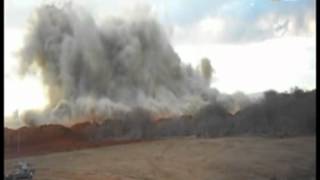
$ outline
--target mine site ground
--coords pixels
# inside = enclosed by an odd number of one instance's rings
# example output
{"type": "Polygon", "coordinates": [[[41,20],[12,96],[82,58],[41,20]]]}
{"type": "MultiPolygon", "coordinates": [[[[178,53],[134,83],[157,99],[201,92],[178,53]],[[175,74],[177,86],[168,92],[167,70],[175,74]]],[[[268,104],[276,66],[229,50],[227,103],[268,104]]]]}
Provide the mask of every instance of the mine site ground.
{"type": "Polygon", "coordinates": [[[121,180],[134,179],[141,180],[146,179],[205,180],[262,180],[303,179],[310,180],[315,179],[316,169],[316,157],[315,136],[293,137],[285,138],[255,137],[244,136],[240,137],[228,137],[204,139],[204,138],[199,139],[194,137],[175,138],[146,142],[142,142],[85,149],[75,151],[52,153],[45,155],[39,155],[10,159],[5,160],[5,174],[9,173],[18,161],[26,161],[33,165],[36,171],[34,180],[68,180],[72,179],[77,180],[102,180],[121,180]]]}

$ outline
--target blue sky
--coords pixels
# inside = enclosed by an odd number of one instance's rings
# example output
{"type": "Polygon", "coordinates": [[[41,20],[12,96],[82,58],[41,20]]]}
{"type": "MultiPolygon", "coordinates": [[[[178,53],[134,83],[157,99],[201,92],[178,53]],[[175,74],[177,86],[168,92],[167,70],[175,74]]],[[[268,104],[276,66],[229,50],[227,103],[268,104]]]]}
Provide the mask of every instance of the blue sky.
{"type": "MultiPolygon", "coordinates": [[[[223,92],[232,93],[238,91],[249,93],[261,92],[270,89],[285,91],[294,86],[298,86],[305,89],[315,89],[315,70],[315,0],[198,0],[122,0],[118,1],[104,0],[79,0],[74,2],[85,9],[89,13],[93,15],[97,23],[103,22],[104,18],[111,15],[126,16],[130,10],[134,10],[137,5],[147,6],[168,32],[173,47],[180,57],[182,62],[190,64],[196,67],[202,57],[208,57],[216,71],[211,86],[217,88],[223,92]]],[[[17,97],[28,100],[30,93],[43,94],[43,90],[34,90],[33,86],[40,87],[39,74],[22,80],[15,76],[16,58],[13,54],[23,43],[23,35],[28,27],[27,22],[35,8],[47,2],[63,3],[65,1],[21,0],[5,0],[5,101],[10,101],[17,97]],[[15,89],[30,89],[31,93],[27,91],[21,92],[15,89]]],[[[32,106],[36,106],[46,102],[40,98],[32,106]]],[[[21,108],[28,105],[20,104],[21,108]]],[[[11,107],[10,111],[17,107],[11,107]]]]}
{"type": "MultiPolygon", "coordinates": [[[[267,38],[272,38],[273,31],[278,28],[287,31],[287,27],[290,23],[294,26],[292,31],[299,31],[294,35],[300,35],[304,33],[308,33],[308,19],[315,19],[315,0],[309,0],[233,0],[203,0],[199,1],[191,0],[164,0],[156,1],[146,0],[142,1],[132,0],[113,1],[109,0],[96,0],[88,1],[80,0],[75,2],[84,8],[92,14],[103,17],[104,15],[111,14],[123,9],[123,5],[132,6],[139,3],[149,5],[157,14],[159,20],[165,23],[186,28],[201,21],[206,18],[216,18],[223,19],[226,25],[224,34],[220,34],[222,42],[230,41],[231,43],[240,42],[247,42],[257,40],[264,40],[267,38]],[[278,26],[271,28],[263,28],[258,24],[261,19],[267,18],[272,15],[269,26],[278,26]]],[[[27,20],[30,16],[34,8],[48,2],[64,2],[62,1],[26,0],[24,1],[11,0],[5,0],[5,23],[6,27],[20,28],[26,25],[27,20]]]]}

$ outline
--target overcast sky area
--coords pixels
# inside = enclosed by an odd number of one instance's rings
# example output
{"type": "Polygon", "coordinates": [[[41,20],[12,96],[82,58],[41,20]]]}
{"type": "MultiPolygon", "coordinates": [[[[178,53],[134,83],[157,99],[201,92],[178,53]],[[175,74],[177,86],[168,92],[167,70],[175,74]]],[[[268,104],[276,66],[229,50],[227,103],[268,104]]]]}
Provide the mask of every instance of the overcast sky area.
{"type": "MultiPolygon", "coordinates": [[[[75,2],[93,16],[98,24],[103,22],[104,18],[110,16],[126,16],[130,10],[139,13],[135,8],[137,7],[148,8],[161,23],[167,32],[173,47],[180,57],[182,62],[190,64],[196,67],[200,62],[201,58],[208,57],[215,71],[211,86],[222,92],[229,93],[240,91],[247,93],[254,93],[272,89],[279,91],[285,91],[295,86],[309,90],[314,89],[316,81],[315,36],[315,0],[309,0],[188,0],[160,0],[156,1],[146,0],[142,1],[126,0],[119,1],[103,0],[79,0],[75,2]]],[[[39,74],[21,80],[16,75],[16,58],[13,53],[22,46],[24,33],[26,32],[28,21],[34,9],[47,2],[61,3],[62,1],[26,0],[22,1],[14,0],[5,0],[5,101],[16,101],[17,97],[28,104],[19,103],[18,107],[5,107],[5,112],[11,112],[16,108],[22,108],[26,106],[35,107],[41,104],[45,104],[45,98],[34,98],[33,93],[38,96],[45,94],[40,83],[39,74]]]]}

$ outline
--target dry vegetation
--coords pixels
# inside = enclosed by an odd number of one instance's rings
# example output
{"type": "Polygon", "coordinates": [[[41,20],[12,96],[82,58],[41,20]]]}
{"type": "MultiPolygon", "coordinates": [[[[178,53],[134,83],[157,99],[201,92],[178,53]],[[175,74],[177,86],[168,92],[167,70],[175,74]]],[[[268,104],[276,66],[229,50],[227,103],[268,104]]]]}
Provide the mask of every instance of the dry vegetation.
{"type": "Polygon", "coordinates": [[[213,137],[234,137],[244,135],[278,137],[288,137],[314,135],[316,131],[315,102],[315,91],[305,92],[298,89],[290,93],[279,93],[272,91],[265,92],[265,97],[262,101],[248,105],[237,113],[232,115],[222,106],[218,104],[210,104],[202,108],[192,116],[184,116],[170,117],[154,120],[148,111],[139,108],[121,116],[119,119],[107,119],[100,122],[89,122],[79,123],[69,127],[55,124],[30,127],[24,127],[17,130],[5,129],[5,158],[29,155],[77,149],[81,148],[92,147],[137,141],[154,140],[170,137],[176,137],[195,136],[204,138],[213,137]]]}

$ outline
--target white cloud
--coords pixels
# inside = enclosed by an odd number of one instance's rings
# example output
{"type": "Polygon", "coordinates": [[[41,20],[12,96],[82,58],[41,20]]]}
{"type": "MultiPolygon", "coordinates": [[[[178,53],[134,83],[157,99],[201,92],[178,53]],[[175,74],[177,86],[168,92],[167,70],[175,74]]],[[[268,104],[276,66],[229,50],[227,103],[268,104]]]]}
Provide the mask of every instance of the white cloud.
{"type": "Polygon", "coordinates": [[[216,79],[212,84],[213,87],[217,87],[219,90],[230,93],[240,90],[249,93],[260,92],[269,89],[275,89],[279,91],[284,91],[289,89],[294,86],[298,86],[303,88],[310,89],[315,88],[315,67],[309,69],[315,62],[315,54],[310,53],[309,48],[315,47],[315,43],[313,38],[284,37],[250,44],[227,45],[215,44],[199,44],[195,46],[192,44],[176,44],[175,49],[183,61],[191,64],[195,67],[199,64],[202,57],[208,57],[216,71],[216,79]]]}
{"type": "Polygon", "coordinates": [[[5,117],[11,114],[17,110],[24,111],[28,109],[37,109],[42,108],[48,103],[45,94],[45,90],[40,80],[40,75],[30,76],[24,79],[20,79],[17,74],[17,58],[15,55],[18,50],[22,47],[23,43],[24,32],[23,29],[6,27],[5,30],[5,44],[4,51],[5,55],[4,62],[5,77],[4,82],[4,89],[5,117]]]}
{"type": "Polygon", "coordinates": [[[24,79],[23,80],[15,78],[5,78],[4,95],[5,99],[4,100],[5,104],[4,109],[5,116],[9,116],[10,115],[17,110],[21,111],[20,112],[32,109],[38,109],[36,110],[43,109],[48,103],[48,101],[45,95],[45,89],[42,84],[39,80],[32,77],[28,77],[24,79]]]}
{"type": "Polygon", "coordinates": [[[200,43],[207,42],[213,42],[218,40],[223,33],[223,31],[225,28],[225,21],[221,18],[207,17],[198,22],[187,27],[175,26],[174,27],[173,37],[173,41],[177,43],[186,42],[190,42],[197,43],[202,42],[200,43]]]}
{"type": "Polygon", "coordinates": [[[275,38],[275,37],[288,36],[286,37],[295,36],[305,37],[310,36],[315,36],[315,16],[314,7],[309,3],[303,4],[304,6],[300,8],[298,4],[290,8],[285,6],[281,8],[278,6],[265,6],[261,11],[257,11],[253,6],[251,10],[242,7],[243,3],[232,1],[233,2],[224,4],[219,10],[225,13],[210,13],[194,22],[182,25],[175,24],[174,39],[175,42],[212,43],[228,43],[232,44],[237,43],[248,43],[262,41],[275,38]]]}
{"type": "Polygon", "coordinates": [[[4,50],[5,56],[4,60],[5,72],[6,75],[13,74],[16,72],[16,68],[17,64],[16,55],[17,51],[22,47],[23,43],[23,37],[25,32],[21,29],[15,28],[11,28],[5,27],[4,33],[4,37],[5,43],[4,50]]]}
{"type": "MultiPolygon", "coordinates": [[[[298,85],[304,88],[311,89],[315,88],[315,17],[313,11],[297,14],[293,11],[292,13],[277,14],[272,11],[269,13],[264,13],[251,21],[235,17],[231,18],[216,15],[209,16],[210,12],[205,12],[205,18],[199,19],[192,24],[181,26],[171,17],[171,21],[173,28],[172,41],[176,50],[183,61],[194,66],[198,65],[201,57],[208,57],[212,60],[212,64],[216,71],[216,81],[211,85],[225,92],[233,92],[239,90],[247,92],[255,92],[273,88],[281,91],[286,90],[293,86],[298,85]],[[283,26],[282,30],[274,33],[274,29],[283,25],[286,20],[289,20],[287,26],[283,26]],[[250,44],[235,44],[240,41],[245,42],[253,42],[250,44]],[[224,42],[232,42],[229,44],[217,44],[224,42]],[[260,41],[264,39],[270,39],[266,41],[260,41]],[[286,35],[281,37],[282,34],[286,35]]],[[[5,112],[12,112],[16,107],[35,108],[40,104],[45,104],[45,99],[43,99],[44,89],[39,84],[39,79],[19,80],[15,77],[16,58],[11,54],[22,45],[23,31],[25,27],[26,21],[34,8],[41,4],[40,0],[36,1],[27,0],[22,2],[18,1],[6,1],[5,16],[5,75],[11,78],[5,79],[5,99],[6,107],[5,112]],[[22,104],[15,106],[17,96],[21,100],[32,103],[28,105],[22,104]],[[36,97],[34,101],[29,98],[36,97]],[[8,105],[7,102],[14,103],[8,105]]],[[[157,16],[169,21],[170,13],[167,20],[163,13],[170,12],[163,7],[172,8],[176,11],[184,9],[181,4],[171,7],[164,4],[152,2],[147,0],[141,1],[133,1],[127,0],[119,2],[109,1],[85,1],[76,2],[88,10],[99,22],[109,15],[128,15],[127,9],[132,9],[131,7],[138,2],[141,4],[146,4],[150,2],[151,10],[157,16]],[[123,9],[123,5],[129,7],[123,9]]],[[[193,16],[193,14],[186,14],[186,16],[193,16]]],[[[216,9],[220,9],[217,5],[216,9]]],[[[255,6],[259,4],[258,1],[255,6]]]]}

